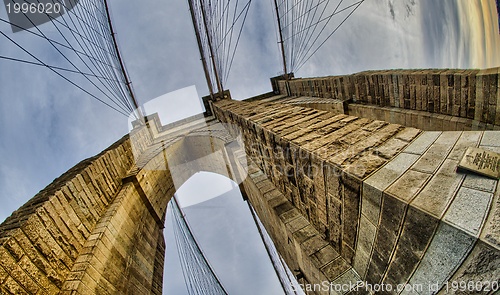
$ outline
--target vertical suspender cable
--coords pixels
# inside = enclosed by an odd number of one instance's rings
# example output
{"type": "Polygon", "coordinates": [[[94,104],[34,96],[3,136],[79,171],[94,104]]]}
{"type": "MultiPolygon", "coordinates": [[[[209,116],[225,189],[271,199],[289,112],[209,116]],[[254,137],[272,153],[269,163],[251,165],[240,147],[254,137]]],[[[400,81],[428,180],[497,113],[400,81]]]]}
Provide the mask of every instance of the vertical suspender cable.
{"type": "Polygon", "coordinates": [[[125,80],[125,83],[129,92],[132,102],[137,111],[137,115],[139,120],[143,123],[144,118],[131,86],[131,83],[129,79],[120,53],[113,28],[109,10],[108,1],[104,0],[105,9],[109,27],[114,47],[116,52],[116,56],[119,62],[121,69],[123,75],[125,80]]]}
{"type": "Polygon", "coordinates": [[[199,25],[195,16],[194,9],[193,0],[188,0],[190,13],[195,31],[196,38],[198,46],[200,53],[202,63],[209,90],[211,97],[213,94],[213,87],[209,72],[208,67],[206,60],[205,55],[202,44],[199,29],[199,25]]]}
{"type": "Polygon", "coordinates": [[[204,27],[206,32],[207,40],[210,52],[211,58],[212,63],[216,80],[218,90],[219,94],[223,92],[223,87],[217,70],[218,68],[215,61],[215,56],[212,42],[210,32],[209,34],[208,26],[206,18],[206,14],[204,4],[202,0],[200,1],[201,11],[204,27]]]}
{"type": "Polygon", "coordinates": [[[272,264],[276,274],[282,287],[282,288],[286,295],[296,295],[297,293],[295,289],[290,287],[292,284],[287,273],[286,276],[289,280],[287,283],[284,278],[282,273],[280,273],[278,263],[280,263],[286,273],[285,266],[282,264],[281,257],[279,257],[279,253],[277,253],[275,249],[273,249],[278,257],[277,258],[273,257],[270,247],[267,243],[262,229],[258,219],[254,210],[249,201],[247,200],[246,202],[248,206],[260,236],[264,245],[269,258],[272,264]]]}
{"type": "Polygon", "coordinates": [[[274,2],[276,13],[278,25],[279,36],[280,40],[279,42],[281,46],[282,57],[284,72],[284,76],[287,80],[287,75],[288,74],[287,70],[287,66],[285,52],[284,43],[283,39],[281,22],[277,0],[274,0],[274,2]]]}
{"type": "Polygon", "coordinates": [[[171,199],[173,199],[173,209],[180,217],[189,237],[189,239],[192,245],[200,255],[196,256],[201,258],[203,263],[211,274],[217,284],[219,291],[223,292],[224,295],[228,295],[228,294],[221,282],[217,276],[214,270],[211,266],[194,236],[190,227],[185,217],[175,196],[171,199]]]}

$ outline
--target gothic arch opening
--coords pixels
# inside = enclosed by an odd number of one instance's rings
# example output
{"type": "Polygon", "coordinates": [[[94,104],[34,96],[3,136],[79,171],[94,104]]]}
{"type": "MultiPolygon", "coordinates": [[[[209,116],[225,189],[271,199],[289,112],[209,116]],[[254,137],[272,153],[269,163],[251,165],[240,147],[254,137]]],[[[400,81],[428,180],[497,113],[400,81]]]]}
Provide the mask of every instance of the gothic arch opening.
{"type": "MultiPolygon", "coordinates": [[[[165,246],[163,232],[165,222],[167,205],[175,193],[194,175],[202,171],[208,171],[236,181],[245,173],[240,174],[241,166],[235,167],[231,159],[239,149],[238,145],[219,122],[197,117],[194,124],[183,122],[178,128],[163,130],[153,118],[146,127],[140,127],[132,132],[129,143],[134,154],[133,165],[123,180],[123,185],[109,209],[104,213],[103,228],[91,231],[91,236],[107,236],[108,240],[98,238],[89,246],[101,255],[90,255],[99,261],[83,261],[72,268],[70,277],[77,277],[78,272],[83,277],[99,276],[99,282],[90,288],[91,292],[101,289],[104,285],[121,294],[161,294],[162,275],[164,267],[165,246]]],[[[83,292],[89,292],[89,283],[81,279],[66,282],[62,290],[88,290],[83,292]]]]}

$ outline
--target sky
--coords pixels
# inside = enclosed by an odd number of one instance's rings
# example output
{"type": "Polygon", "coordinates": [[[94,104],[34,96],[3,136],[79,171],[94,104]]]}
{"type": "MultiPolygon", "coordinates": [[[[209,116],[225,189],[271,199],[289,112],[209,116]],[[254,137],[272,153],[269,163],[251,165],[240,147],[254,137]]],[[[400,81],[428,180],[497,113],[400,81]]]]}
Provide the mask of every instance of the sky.
{"type": "MultiPolygon", "coordinates": [[[[253,220],[239,190],[234,182],[222,176],[211,173],[202,172],[195,175],[177,191],[177,197],[179,202],[195,236],[211,265],[229,294],[253,295],[258,294],[283,294],[276,275],[271,264],[254,262],[268,260],[266,251],[262,246],[261,239],[253,220]],[[206,200],[200,204],[197,197],[200,187],[204,188],[206,200]],[[212,186],[214,182],[220,184],[216,187],[212,186]],[[211,228],[206,228],[208,223],[211,228]]],[[[168,212],[165,231],[167,245],[164,278],[164,294],[187,295],[177,253],[174,237],[167,232],[173,232],[171,212],[168,212]]]]}
{"type": "MultiPolygon", "coordinates": [[[[128,132],[128,119],[101,104],[44,68],[0,60],[0,209],[0,221],[57,177],[83,159],[97,154],[128,132]]],[[[484,68],[500,66],[500,42],[495,0],[366,0],[346,23],[295,76],[300,77],[347,74],[365,70],[400,68],[484,68]]],[[[168,93],[194,85],[200,97],[208,93],[186,0],[154,0],[126,1],[110,0],[112,17],[120,49],[139,103],[145,103],[168,93]]],[[[281,74],[280,56],[275,32],[274,17],[270,0],[253,1],[227,85],[235,99],[240,99],[270,91],[269,78],[281,74]]],[[[32,50],[44,60],[57,62],[53,49],[21,31],[14,36],[29,45],[32,50]]],[[[0,36],[0,55],[28,58],[6,39],[0,36]]],[[[166,111],[173,115],[186,112],[187,106],[173,102],[166,111]]],[[[0,22],[0,31],[9,34],[10,26],[0,22]]],[[[0,18],[6,18],[4,8],[0,6],[0,18]]]]}

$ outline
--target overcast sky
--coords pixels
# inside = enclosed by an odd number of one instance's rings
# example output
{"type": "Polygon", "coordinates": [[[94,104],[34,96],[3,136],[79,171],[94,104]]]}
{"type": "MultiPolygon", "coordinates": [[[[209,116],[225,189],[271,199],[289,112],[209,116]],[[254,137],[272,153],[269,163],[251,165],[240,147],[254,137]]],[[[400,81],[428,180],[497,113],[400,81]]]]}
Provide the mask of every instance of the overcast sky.
{"type": "MultiPolygon", "coordinates": [[[[8,215],[62,173],[83,159],[95,155],[128,132],[127,118],[105,107],[44,68],[0,60],[0,201],[0,220],[4,220],[8,215]]],[[[366,0],[347,22],[295,76],[315,76],[352,73],[364,70],[398,68],[483,68],[500,66],[500,43],[495,0],[366,0]]],[[[112,15],[121,51],[139,101],[143,103],[178,89],[195,85],[199,95],[208,94],[186,1],[182,0],[155,0],[127,1],[110,0],[112,15]]],[[[280,58],[273,24],[274,18],[270,0],[253,1],[227,86],[235,99],[239,99],[270,91],[269,78],[281,72],[280,58]]],[[[41,41],[21,32],[14,36],[30,44],[37,55],[48,61],[55,61],[54,52],[41,41]]],[[[27,58],[7,40],[0,36],[0,55],[27,58]]],[[[175,113],[183,112],[183,105],[175,104],[169,110],[175,113]]],[[[0,22],[0,32],[10,32],[10,26],[0,22]]],[[[5,9],[0,7],[0,17],[5,18],[5,9]]]]}
{"type": "MultiPolygon", "coordinates": [[[[263,246],[257,229],[239,190],[235,183],[222,176],[205,172],[196,174],[178,191],[177,196],[185,214],[196,238],[205,254],[222,283],[229,294],[247,295],[262,294],[283,294],[278,280],[271,263],[261,263],[268,261],[267,253],[263,246]],[[208,200],[193,206],[197,202],[200,188],[205,192],[205,196],[208,200]],[[214,187],[213,183],[218,183],[219,187],[214,187]]],[[[171,212],[169,211],[165,230],[167,246],[164,280],[164,294],[188,295],[179,263],[174,237],[168,233],[172,232],[171,212]]]]}

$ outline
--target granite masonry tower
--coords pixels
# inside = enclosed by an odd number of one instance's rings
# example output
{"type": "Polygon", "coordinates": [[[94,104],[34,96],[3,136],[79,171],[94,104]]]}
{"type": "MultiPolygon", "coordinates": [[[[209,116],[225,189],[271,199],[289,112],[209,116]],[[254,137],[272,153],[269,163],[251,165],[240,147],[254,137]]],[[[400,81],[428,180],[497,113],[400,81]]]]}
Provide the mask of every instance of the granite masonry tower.
{"type": "MultiPolygon", "coordinates": [[[[98,155],[83,161],[65,173],[13,213],[0,226],[0,294],[161,294],[165,247],[163,232],[167,204],[179,186],[196,171],[209,171],[229,177],[239,183],[245,197],[252,204],[283,258],[306,287],[327,283],[351,288],[340,290],[315,289],[311,294],[473,294],[453,287],[452,282],[474,284],[478,294],[494,294],[500,277],[500,187],[497,179],[457,168],[467,149],[474,148],[500,153],[500,68],[486,70],[395,70],[363,72],[351,75],[304,79],[272,79],[273,91],[244,101],[231,100],[228,95],[207,101],[207,114],[165,126],[154,116],[98,155]],[[375,286],[403,286],[401,290],[354,289],[359,280],[375,286]],[[404,286],[422,286],[417,292],[404,286]]],[[[499,173],[500,161],[495,153],[475,153],[471,161],[480,168],[499,173]]]]}

